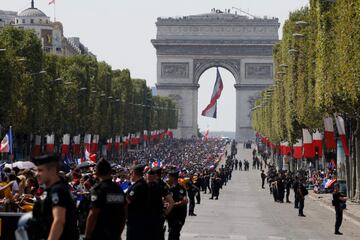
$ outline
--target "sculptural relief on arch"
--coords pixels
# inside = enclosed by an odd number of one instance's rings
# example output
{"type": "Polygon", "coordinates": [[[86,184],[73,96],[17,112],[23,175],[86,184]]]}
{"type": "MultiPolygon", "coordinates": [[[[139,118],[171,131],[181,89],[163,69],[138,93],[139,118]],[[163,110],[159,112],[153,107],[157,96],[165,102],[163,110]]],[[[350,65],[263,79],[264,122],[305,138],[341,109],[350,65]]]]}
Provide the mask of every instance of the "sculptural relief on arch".
{"type": "Polygon", "coordinates": [[[211,67],[223,67],[232,73],[235,79],[234,86],[236,90],[236,96],[234,100],[236,107],[236,140],[242,140],[253,139],[255,135],[251,127],[250,112],[255,100],[261,91],[271,85],[273,81],[273,69],[272,46],[279,40],[278,31],[280,25],[277,18],[254,18],[230,13],[212,12],[207,14],[188,16],[180,18],[159,18],[156,23],[157,29],[157,37],[151,41],[156,49],[157,59],[157,91],[159,95],[171,97],[176,102],[179,109],[179,117],[178,128],[175,132],[175,136],[181,138],[189,138],[197,134],[198,125],[197,121],[199,112],[198,107],[198,82],[202,74],[211,67]]]}

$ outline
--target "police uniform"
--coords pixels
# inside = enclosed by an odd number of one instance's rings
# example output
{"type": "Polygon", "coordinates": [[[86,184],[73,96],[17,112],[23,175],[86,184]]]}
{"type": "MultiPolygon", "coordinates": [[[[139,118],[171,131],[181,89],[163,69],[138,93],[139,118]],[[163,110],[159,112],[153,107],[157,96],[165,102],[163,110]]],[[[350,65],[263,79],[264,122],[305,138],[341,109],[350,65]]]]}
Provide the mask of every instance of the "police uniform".
{"type": "Polygon", "coordinates": [[[143,178],[142,178],[130,186],[127,192],[127,196],[126,196],[129,201],[128,206],[127,233],[127,240],[133,240],[148,239],[149,233],[149,225],[148,227],[149,219],[149,211],[148,192],[148,188],[147,184],[143,178]]]}
{"type": "MultiPolygon", "coordinates": [[[[149,229],[150,233],[147,239],[150,240],[160,240],[164,239],[164,224],[165,220],[164,211],[163,198],[167,197],[170,193],[167,184],[160,180],[161,181],[151,182],[148,183],[149,195],[149,206],[150,216],[149,214],[150,219],[149,224],[151,225],[149,229]]],[[[149,170],[148,174],[155,175],[158,170],[156,168],[149,170]]]]}
{"type": "MultiPolygon", "coordinates": [[[[182,205],[184,206],[175,206],[167,217],[167,219],[169,227],[169,240],[179,240],[180,238],[180,233],[183,226],[184,225],[187,213],[187,205],[182,205]]],[[[170,192],[172,196],[174,201],[177,202],[182,201],[185,196],[186,198],[186,190],[181,186],[177,183],[177,184],[171,187],[170,188],[170,192]]],[[[175,175],[177,174],[173,173],[171,174],[175,175]]]]}
{"type": "Polygon", "coordinates": [[[91,191],[91,201],[90,208],[96,208],[100,209],[96,224],[91,237],[92,240],[102,239],[113,240],[118,240],[121,235],[120,223],[125,220],[125,197],[123,192],[121,188],[114,183],[109,179],[101,182],[93,187],[91,191]]]}
{"type": "MultiPolygon", "coordinates": [[[[75,203],[70,192],[66,181],[61,179],[46,189],[43,193],[37,200],[34,205],[33,212],[33,220],[31,226],[29,230],[29,238],[38,240],[47,239],[50,232],[53,220],[53,215],[52,211],[54,207],[61,207],[66,209],[65,220],[64,228],[60,237],[60,240],[79,240],[79,234],[77,226],[77,216],[75,203]]],[[[58,158],[51,156],[43,156],[33,160],[36,166],[52,162],[58,161],[58,158]]]]}
{"type": "Polygon", "coordinates": [[[32,239],[47,239],[50,231],[53,220],[52,209],[55,207],[62,207],[66,209],[66,219],[63,231],[60,239],[67,240],[78,240],[79,234],[77,228],[77,217],[75,204],[70,193],[66,183],[59,181],[44,191],[44,192],[36,202],[34,206],[33,213],[33,217],[36,225],[30,235],[34,235],[32,239]]]}

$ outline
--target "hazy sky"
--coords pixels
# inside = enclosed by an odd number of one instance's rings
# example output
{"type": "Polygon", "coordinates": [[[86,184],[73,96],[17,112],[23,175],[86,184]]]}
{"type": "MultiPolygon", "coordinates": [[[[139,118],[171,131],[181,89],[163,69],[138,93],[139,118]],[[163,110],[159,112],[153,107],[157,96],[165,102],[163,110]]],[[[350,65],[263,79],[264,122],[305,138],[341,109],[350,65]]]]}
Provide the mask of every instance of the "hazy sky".
{"type": "MultiPolygon", "coordinates": [[[[150,42],[156,35],[155,21],[159,17],[171,17],[207,13],[213,8],[224,10],[233,7],[240,8],[257,16],[279,17],[281,24],[287,19],[289,12],[306,5],[310,0],[189,0],[56,0],[56,18],[63,23],[65,36],[69,37],[76,36],[97,56],[99,60],[104,60],[115,68],[129,68],[133,77],[146,79],[149,86],[154,86],[156,82],[156,53],[150,42]]],[[[234,78],[229,72],[221,69],[224,85],[223,93],[218,103],[218,119],[215,120],[199,116],[199,127],[202,129],[235,131],[235,90],[233,86],[235,82],[234,78]]],[[[199,114],[209,101],[216,75],[216,69],[210,69],[202,75],[200,80],[199,99],[199,114]]],[[[30,6],[30,0],[0,0],[0,9],[7,10],[20,11],[30,6]]],[[[54,5],[48,5],[49,0],[35,0],[35,7],[40,9],[53,19],[54,13],[54,5]]]]}

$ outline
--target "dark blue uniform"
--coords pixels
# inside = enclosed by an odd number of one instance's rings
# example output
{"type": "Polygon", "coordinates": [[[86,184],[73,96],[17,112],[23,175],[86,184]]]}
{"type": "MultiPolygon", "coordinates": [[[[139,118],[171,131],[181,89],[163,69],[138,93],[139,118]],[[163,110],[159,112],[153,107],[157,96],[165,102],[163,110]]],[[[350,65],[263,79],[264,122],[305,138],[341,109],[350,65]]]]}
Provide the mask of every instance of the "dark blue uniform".
{"type": "Polygon", "coordinates": [[[34,222],[29,232],[29,238],[39,240],[48,238],[53,220],[52,211],[54,207],[61,207],[66,209],[65,222],[64,228],[61,236],[60,240],[79,240],[79,233],[77,227],[77,217],[75,204],[70,193],[68,186],[63,181],[59,181],[44,191],[43,195],[37,200],[34,206],[33,213],[34,222]]]}
{"type": "Polygon", "coordinates": [[[130,186],[127,192],[127,198],[129,203],[128,206],[127,232],[127,240],[133,240],[148,239],[150,234],[149,227],[150,214],[149,213],[149,191],[148,186],[144,179],[142,178],[130,186]]]}
{"type": "MultiPolygon", "coordinates": [[[[187,213],[187,206],[185,205],[183,206],[175,206],[167,217],[169,228],[169,235],[168,240],[179,240],[180,238],[180,233],[183,226],[184,225],[187,213]]],[[[172,196],[174,201],[177,202],[182,201],[185,196],[186,198],[186,191],[183,187],[178,184],[174,186],[170,187],[170,192],[172,196]]]]}
{"type": "Polygon", "coordinates": [[[120,239],[121,233],[120,226],[121,222],[125,221],[125,197],[123,192],[121,188],[110,179],[101,182],[93,187],[91,194],[91,201],[90,208],[96,208],[100,209],[99,215],[96,222],[96,225],[92,234],[91,239],[95,240],[100,239],[116,240],[120,239]]]}

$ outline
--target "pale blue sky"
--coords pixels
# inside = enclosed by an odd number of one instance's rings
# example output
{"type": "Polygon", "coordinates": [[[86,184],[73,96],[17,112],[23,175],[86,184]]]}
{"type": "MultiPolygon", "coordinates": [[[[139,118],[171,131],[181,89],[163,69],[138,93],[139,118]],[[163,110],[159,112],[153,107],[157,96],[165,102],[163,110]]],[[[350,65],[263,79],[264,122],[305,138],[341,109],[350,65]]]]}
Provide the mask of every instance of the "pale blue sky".
{"type": "MultiPolygon", "coordinates": [[[[159,17],[171,17],[207,13],[213,8],[220,9],[229,9],[234,6],[258,16],[278,17],[282,24],[290,12],[308,4],[308,0],[186,0],[56,0],[56,14],[57,20],[63,22],[65,37],[78,36],[81,40],[100,60],[104,60],[115,68],[129,68],[133,77],[146,79],[150,87],[156,84],[156,59],[155,50],[149,41],[155,37],[156,33],[155,21],[159,17]]],[[[222,96],[218,104],[218,119],[214,120],[198,116],[200,129],[221,130],[235,131],[235,89],[233,88],[234,80],[233,76],[225,70],[221,70],[224,83],[224,88],[222,96]]],[[[209,101],[216,75],[215,69],[210,69],[202,75],[200,80],[199,99],[199,114],[209,101]]],[[[7,10],[20,11],[30,6],[30,0],[0,0],[0,9],[7,10]]],[[[43,11],[53,19],[54,12],[53,5],[48,5],[49,0],[35,0],[35,6],[43,11]]]]}

